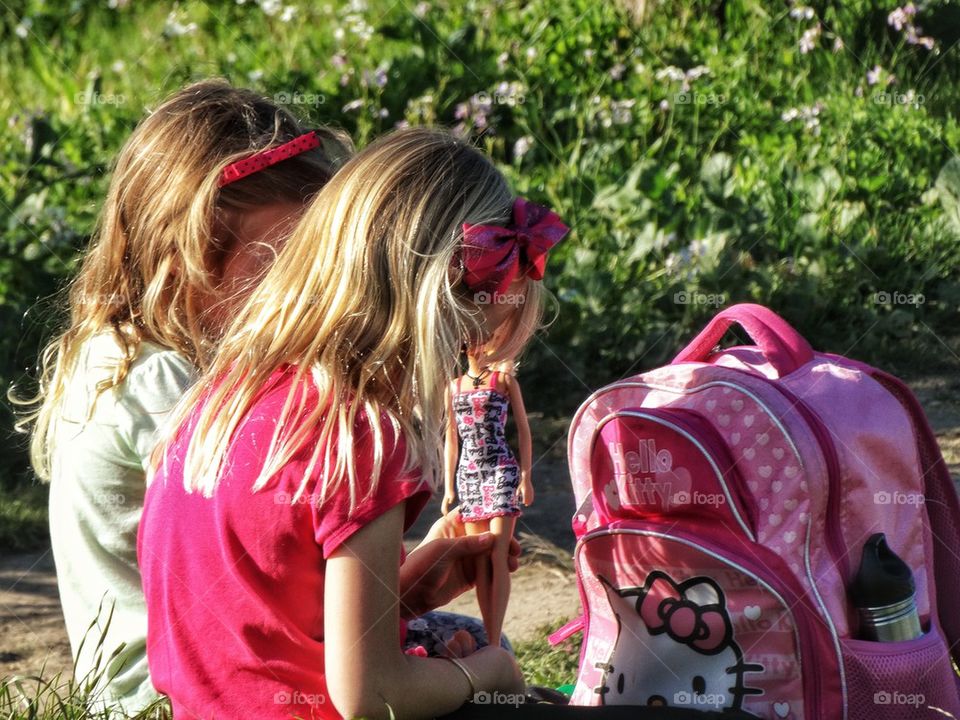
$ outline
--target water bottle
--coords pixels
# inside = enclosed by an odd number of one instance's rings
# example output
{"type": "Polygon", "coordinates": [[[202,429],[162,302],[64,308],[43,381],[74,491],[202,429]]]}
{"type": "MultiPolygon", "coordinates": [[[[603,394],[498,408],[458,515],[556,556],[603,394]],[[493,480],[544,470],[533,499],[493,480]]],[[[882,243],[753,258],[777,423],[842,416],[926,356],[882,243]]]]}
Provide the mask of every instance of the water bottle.
{"type": "Polygon", "coordinates": [[[851,588],[851,598],[859,613],[861,639],[884,642],[895,642],[913,639],[923,634],[915,601],[915,585],[912,573],[906,563],[888,547],[884,533],[878,533],[871,536],[864,546],[860,566],[851,588]]]}

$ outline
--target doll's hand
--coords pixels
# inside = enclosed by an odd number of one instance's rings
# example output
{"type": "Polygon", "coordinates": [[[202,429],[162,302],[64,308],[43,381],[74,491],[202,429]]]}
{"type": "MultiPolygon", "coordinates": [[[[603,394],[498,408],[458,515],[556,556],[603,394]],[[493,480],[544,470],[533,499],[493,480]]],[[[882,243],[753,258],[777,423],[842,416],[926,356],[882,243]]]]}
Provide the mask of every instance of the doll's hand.
{"type": "Polygon", "coordinates": [[[455,503],[455,496],[451,493],[445,493],[441,503],[441,511],[443,516],[447,516],[449,512],[450,506],[455,503]]]}
{"type": "Polygon", "coordinates": [[[522,502],[524,506],[530,506],[533,502],[535,493],[534,492],[533,484],[528,475],[524,475],[518,491],[518,499],[522,502]]]}

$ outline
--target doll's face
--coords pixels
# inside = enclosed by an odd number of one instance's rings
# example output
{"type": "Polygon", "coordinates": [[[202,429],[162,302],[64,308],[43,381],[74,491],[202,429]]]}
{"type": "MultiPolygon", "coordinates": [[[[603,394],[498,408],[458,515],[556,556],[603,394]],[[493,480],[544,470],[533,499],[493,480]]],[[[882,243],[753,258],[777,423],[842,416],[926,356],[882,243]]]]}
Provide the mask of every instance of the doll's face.
{"type": "Polygon", "coordinates": [[[504,293],[477,293],[477,301],[483,315],[481,332],[482,336],[478,345],[486,344],[494,337],[494,333],[515,313],[519,312],[526,300],[527,280],[525,276],[519,275],[512,282],[504,293]]]}

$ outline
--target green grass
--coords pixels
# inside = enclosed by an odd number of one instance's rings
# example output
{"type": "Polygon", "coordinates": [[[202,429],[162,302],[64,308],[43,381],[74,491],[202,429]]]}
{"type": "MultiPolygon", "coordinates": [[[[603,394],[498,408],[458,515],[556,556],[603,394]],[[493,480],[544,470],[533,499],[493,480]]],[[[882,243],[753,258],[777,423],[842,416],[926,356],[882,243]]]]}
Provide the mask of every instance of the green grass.
{"type": "Polygon", "coordinates": [[[577,634],[553,649],[545,638],[558,627],[560,623],[551,625],[544,625],[537,630],[538,639],[517,643],[514,648],[517,659],[528,685],[532,685],[555,688],[574,683],[576,679],[580,649],[581,635],[577,634]]]}
{"type": "Polygon", "coordinates": [[[112,609],[105,612],[103,629],[97,635],[93,634],[104,608],[102,606],[97,617],[90,623],[82,643],[95,643],[92,653],[94,668],[84,678],[75,678],[72,672],[49,674],[42,667],[36,675],[21,676],[17,675],[0,678],[0,717],[4,720],[117,720],[128,717],[132,720],[171,720],[171,711],[167,698],[161,698],[137,714],[128,716],[107,706],[102,697],[102,682],[114,656],[104,657],[104,643],[113,615],[112,609]]]}
{"type": "Polygon", "coordinates": [[[51,677],[43,677],[42,671],[38,676],[24,677],[11,677],[0,680],[0,718],[7,720],[118,720],[125,718],[132,720],[169,720],[172,716],[168,702],[164,700],[158,701],[138,714],[129,716],[98,706],[96,694],[61,674],[51,677]]]}
{"type": "MultiPolygon", "coordinates": [[[[61,674],[46,676],[42,669],[37,676],[23,677],[11,677],[0,679],[0,719],[8,720],[121,720],[128,717],[137,720],[169,720],[171,716],[169,702],[162,700],[132,717],[100,708],[95,687],[100,675],[93,672],[90,678],[80,682],[61,674]]],[[[528,684],[555,688],[575,682],[579,653],[579,639],[570,639],[554,649],[546,642],[546,636],[555,628],[555,624],[544,626],[537,631],[540,639],[518,643],[515,647],[516,656],[528,684]]]]}
{"type": "Polygon", "coordinates": [[[49,534],[47,512],[47,487],[37,484],[25,485],[12,489],[5,489],[0,485],[0,552],[6,553],[31,550],[49,543],[49,534]]]}

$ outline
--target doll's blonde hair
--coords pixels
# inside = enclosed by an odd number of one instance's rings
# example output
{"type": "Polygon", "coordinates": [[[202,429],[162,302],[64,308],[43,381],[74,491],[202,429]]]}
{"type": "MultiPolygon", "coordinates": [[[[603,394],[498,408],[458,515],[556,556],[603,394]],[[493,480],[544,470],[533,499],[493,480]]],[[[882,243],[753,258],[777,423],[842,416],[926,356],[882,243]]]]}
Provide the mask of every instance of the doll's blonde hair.
{"type": "MultiPolygon", "coordinates": [[[[33,398],[10,397],[13,402],[30,408],[16,425],[23,432],[32,426],[31,461],[41,479],[50,478],[52,424],[62,411],[65,392],[74,375],[82,345],[99,332],[113,332],[123,356],[108,379],[97,384],[96,395],[123,382],[144,340],[178,351],[200,369],[206,365],[216,340],[202,325],[197,303],[200,292],[218,296],[208,272],[232,221],[245,211],[281,202],[304,203],[319,191],[352,151],[344,134],[321,128],[321,148],[301,154],[219,189],[218,180],[222,169],[235,160],[291,140],[307,131],[292,114],[252,91],[234,87],[224,80],[212,79],[195,83],[173,94],[138,124],[116,157],[108,192],[92,239],[69,290],[69,321],[66,329],[45,348],[39,362],[39,389],[33,398]]],[[[86,416],[92,417],[94,398],[86,416]]]]}
{"type": "MultiPolygon", "coordinates": [[[[317,196],[270,269],[226,332],[212,368],[185,400],[172,429],[183,422],[208,385],[211,389],[195,419],[182,470],[186,489],[210,495],[222,475],[230,438],[254,403],[257,392],[277,369],[293,363],[297,371],[253,490],[260,490],[311,437],[318,438],[296,497],[304,491],[311,476],[320,475],[319,500],[345,482],[349,485],[351,504],[357,503],[354,422],[362,410],[370,423],[374,449],[371,487],[375,489],[386,452],[381,413],[406,440],[405,469],[420,466],[427,482],[434,488],[439,484],[445,420],[444,386],[456,372],[462,342],[482,325],[482,313],[461,281],[462,270],[456,261],[464,223],[503,223],[510,218],[513,198],[503,177],[483,154],[444,131],[420,128],[395,131],[374,143],[347,164],[317,196]],[[306,408],[303,381],[315,382],[320,397],[330,400],[306,408]],[[288,423],[290,416],[306,419],[288,423]]],[[[154,455],[155,466],[167,458],[162,446],[154,455]]]]}

